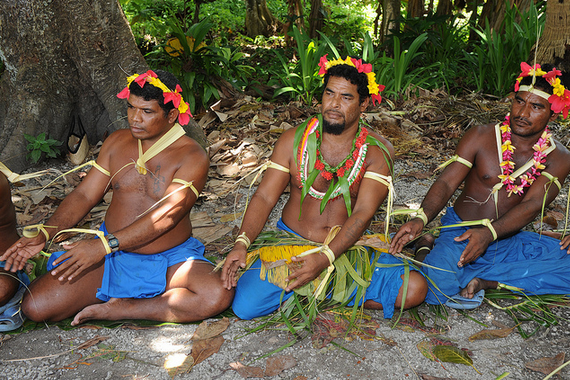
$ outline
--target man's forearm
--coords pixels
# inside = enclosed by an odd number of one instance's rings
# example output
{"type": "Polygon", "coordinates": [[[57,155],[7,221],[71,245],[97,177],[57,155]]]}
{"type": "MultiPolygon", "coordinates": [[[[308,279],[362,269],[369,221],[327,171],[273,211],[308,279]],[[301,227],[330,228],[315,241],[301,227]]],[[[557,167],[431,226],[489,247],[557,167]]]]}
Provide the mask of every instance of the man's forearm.
{"type": "Polygon", "coordinates": [[[77,225],[94,206],[95,206],[96,202],[91,201],[80,193],[72,192],[66,197],[46,223],[45,226],[50,226],[46,230],[52,239],[57,232],[66,229],[71,228],[77,225]]]}
{"type": "Polygon", "coordinates": [[[438,179],[431,187],[421,204],[421,208],[422,208],[427,218],[428,222],[434,219],[438,214],[447,204],[456,189],[452,189],[443,181],[438,179]]]}
{"type": "Polygon", "coordinates": [[[361,237],[370,223],[371,217],[367,215],[363,215],[360,213],[353,213],[346,221],[337,235],[331,242],[329,246],[337,258],[356,243],[361,237]]]}

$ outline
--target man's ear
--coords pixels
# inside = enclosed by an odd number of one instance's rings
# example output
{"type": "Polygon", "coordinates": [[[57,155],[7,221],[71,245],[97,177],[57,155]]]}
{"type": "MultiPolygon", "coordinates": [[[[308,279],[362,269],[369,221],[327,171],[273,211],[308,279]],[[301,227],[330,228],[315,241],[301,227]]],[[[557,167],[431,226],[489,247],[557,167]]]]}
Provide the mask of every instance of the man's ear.
{"type": "Polygon", "coordinates": [[[553,122],[553,121],[557,120],[560,115],[560,113],[557,113],[551,112],[551,115],[549,119],[549,122],[553,122]]]}
{"type": "Polygon", "coordinates": [[[174,108],[170,110],[167,116],[168,123],[175,123],[179,115],[179,113],[178,109],[174,108]]]}
{"type": "Polygon", "coordinates": [[[366,97],[362,102],[360,105],[361,112],[365,112],[368,107],[370,102],[370,97],[366,97]]]}

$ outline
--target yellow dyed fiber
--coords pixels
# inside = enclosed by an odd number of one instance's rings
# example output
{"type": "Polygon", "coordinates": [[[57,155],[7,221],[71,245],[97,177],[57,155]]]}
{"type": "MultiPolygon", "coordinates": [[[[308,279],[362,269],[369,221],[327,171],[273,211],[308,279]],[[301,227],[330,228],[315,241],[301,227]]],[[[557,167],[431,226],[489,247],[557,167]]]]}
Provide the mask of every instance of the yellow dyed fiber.
{"type": "MultiPolygon", "coordinates": [[[[255,251],[250,253],[250,255],[254,255],[258,254],[263,265],[261,266],[260,277],[261,280],[266,280],[278,286],[283,289],[287,288],[287,283],[286,279],[289,275],[291,270],[298,264],[291,261],[291,258],[316,247],[317,246],[303,245],[296,246],[292,245],[278,245],[276,246],[271,246],[263,247],[255,251]]],[[[313,280],[315,287],[320,283],[320,276],[313,280]]]]}

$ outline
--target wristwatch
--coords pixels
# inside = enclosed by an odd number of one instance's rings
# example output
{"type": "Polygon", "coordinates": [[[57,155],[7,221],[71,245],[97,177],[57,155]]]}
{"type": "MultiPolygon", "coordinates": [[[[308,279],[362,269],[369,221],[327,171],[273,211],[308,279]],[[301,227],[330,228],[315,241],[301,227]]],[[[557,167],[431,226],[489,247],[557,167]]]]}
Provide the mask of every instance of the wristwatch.
{"type": "Polygon", "coordinates": [[[109,233],[106,237],[108,241],[109,247],[110,247],[112,252],[117,252],[119,249],[119,242],[118,240],[113,234],[109,233]]]}

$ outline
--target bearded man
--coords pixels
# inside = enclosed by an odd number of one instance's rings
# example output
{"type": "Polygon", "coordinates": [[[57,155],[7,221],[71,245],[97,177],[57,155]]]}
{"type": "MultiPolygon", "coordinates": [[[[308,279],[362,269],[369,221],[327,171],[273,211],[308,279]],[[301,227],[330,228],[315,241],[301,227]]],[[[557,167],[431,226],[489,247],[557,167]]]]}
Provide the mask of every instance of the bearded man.
{"type": "MultiPolygon", "coordinates": [[[[282,300],[288,299],[294,291],[314,280],[361,237],[388,193],[388,184],[394,151],[387,140],[364,126],[360,116],[368,107],[371,96],[373,100],[381,100],[371,65],[350,57],[329,61],[324,56],[321,60],[321,73],[324,77],[324,92],[322,98],[322,112],[298,127],[284,132],[276,144],[269,167],[244,216],[239,236],[223,267],[222,280],[227,290],[236,287],[236,294],[232,307],[237,316],[243,319],[249,319],[271,313],[279,307],[283,289],[265,280],[260,279],[261,264],[259,259],[238,279],[238,269],[245,268],[247,248],[263,229],[270,213],[286,188],[290,185],[290,196],[282,211],[278,227],[314,242],[323,243],[334,226],[341,226],[337,235],[317,253],[291,258],[296,267],[289,275],[282,300]]],[[[391,318],[395,307],[402,307],[404,269],[401,261],[384,252],[377,261],[381,264],[397,264],[388,268],[376,268],[362,301],[366,308],[383,309],[385,318],[391,318]]],[[[422,303],[428,286],[419,272],[410,271],[404,307],[412,307],[422,303]]]]}

